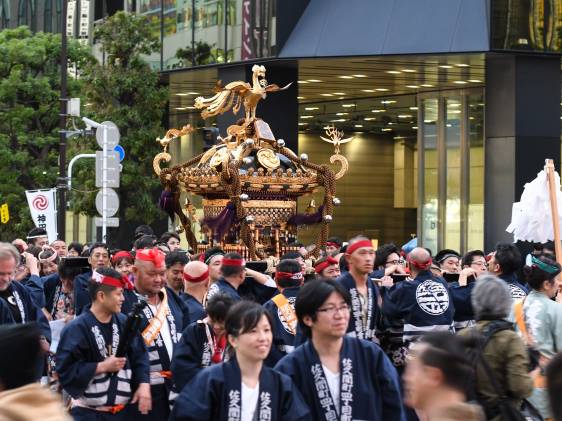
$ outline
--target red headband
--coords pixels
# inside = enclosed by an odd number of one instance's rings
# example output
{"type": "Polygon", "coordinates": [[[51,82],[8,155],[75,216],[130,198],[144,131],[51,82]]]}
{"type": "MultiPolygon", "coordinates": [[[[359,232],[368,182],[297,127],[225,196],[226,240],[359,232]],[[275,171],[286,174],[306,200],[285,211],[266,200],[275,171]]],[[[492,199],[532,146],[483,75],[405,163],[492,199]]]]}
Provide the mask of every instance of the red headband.
{"type": "Polygon", "coordinates": [[[223,266],[234,266],[238,267],[245,266],[246,263],[244,259],[237,259],[227,258],[223,258],[222,263],[223,266]]]}
{"type": "Polygon", "coordinates": [[[143,261],[151,262],[158,268],[164,265],[165,256],[159,249],[155,247],[156,248],[138,250],[136,254],[136,259],[143,261]]]}
{"type": "Polygon", "coordinates": [[[335,264],[339,264],[338,260],[331,256],[329,256],[325,261],[318,263],[315,267],[315,271],[318,275],[319,274],[325,269],[330,266],[335,264]]]}
{"type": "Polygon", "coordinates": [[[337,243],[333,242],[326,242],[326,246],[330,246],[338,248],[342,246],[341,245],[337,243]]]}
{"type": "Polygon", "coordinates": [[[411,265],[420,270],[427,270],[431,267],[432,263],[433,263],[431,258],[425,262],[420,262],[412,260],[409,256],[408,259],[408,261],[411,265]]]}
{"type": "Polygon", "coordinates": [[[96,282],[101,284],[123,289],[132,290],[133,286],[129,280],[124,276],[120,279],[108,276],[104,276],[96,271],[93,271],[92,275],[92,279],[96,282]]]}
{"type": "Polygon", "coordinates": [[[275,280],[289,280],[300,281],[304,279],[304,276],[302,272],[291,273],[285,272],[276,272],[275,275],[275,280]]]}
{"type": "Polygon", "coordinates": [[[117,260],[123,258],[127,258],[131,260],[135,260],[134,259],[131,253],[127,251],[120,251],[113,255],[112,258],[112,263],[115,264],[117,260]]]}
{"type": "Polygon", "coordinates": [[[183,279],[188,282],[197,283],[202,282],[208,279],[209,275],[209,269],[207,268],[205,272],[203,272],[200,276],[196,277],[194,277],[190,275],[185,272],[183,272],[183,279]]]}
{"type": "Polygon", "coordinates": [[[348,246],[346,250],[346,254],[350,255],[358,249],[361,248],[367,247],[369,248],[373,248],[373,243],[369,240],[362,240],[348,246]]]}

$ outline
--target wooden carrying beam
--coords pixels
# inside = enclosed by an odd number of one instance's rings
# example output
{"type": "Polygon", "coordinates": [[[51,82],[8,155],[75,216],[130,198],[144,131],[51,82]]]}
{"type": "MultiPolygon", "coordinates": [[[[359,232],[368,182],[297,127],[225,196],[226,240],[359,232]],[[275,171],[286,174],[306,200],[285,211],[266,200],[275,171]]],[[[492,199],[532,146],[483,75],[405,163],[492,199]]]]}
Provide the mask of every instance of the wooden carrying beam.
{"type": "Polygon", "coordinates": [[[559,219],[556,187],[555,178],[555,169],[553,159],[546,159],[545,170],[547,176],[549,191],[554,237],[555,250],[557,262],[562,265],[562,248],[560,234],[560,223],[559,219]]]}

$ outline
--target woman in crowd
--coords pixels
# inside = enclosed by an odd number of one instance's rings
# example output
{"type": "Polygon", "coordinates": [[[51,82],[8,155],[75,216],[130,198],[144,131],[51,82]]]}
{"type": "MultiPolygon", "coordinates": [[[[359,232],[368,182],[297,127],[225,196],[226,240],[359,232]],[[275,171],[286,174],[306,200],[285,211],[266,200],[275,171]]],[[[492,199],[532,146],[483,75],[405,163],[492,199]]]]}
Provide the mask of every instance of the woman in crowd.
{"type": "Polygon", "coordinates": [[[272,323],[270,314],[259,304],[247,301],[241,301],[232,307],[227,316],[225,327],[233,355],[229,361],[219,365],[215,365],[200,372],[182,391],[178,397],[170,419],[175,420],[243,421],[264,420],[278,421],[303,420],[309,419],[309,411],[300,394],[288,377],[265,366],[263,362],[269,353],[272,342],[272,323]]]}
{"type": "Polygon", "coordinates": [[[38,258],[40,265],[40,276],[46,276],[57,273],[60,260],[59,256],[55,250],[49,247],[46,247],[39,253],[38,258]]]}
{"type": "Polygon", "coordinates": [[[83,251],[83,246],[81,243],[77,242],[71,242],[68,247],[67,257],[80,257],[83,251]]]}
{"type": "Polygon", "coordinates": [[[132,275],[132,268],[134,264],[134,258],[130,252],[126,251],[119,251],[112,256],[111,261],[113,268],[123,276],[125,276],[130,279],[132,275]]]}
{"type": "Polygon", "coordinates": [[[532,256],[530,266],[525,266],[524,271],[527,282],[531,289],[530,293],[514,305],[514,313],[517,327],[527,345],[537,350],[540,355],[537,368],[531,374],[534,379],[534,390],[529,400],[540,412],[545,419],[551,417],[551,411],[549,406],[546,386],[545,371],[546,367],[550,361],[562,347],[562,305],[552,300],[558,292],[560,286],[559,275],[562,269],[558,263],[547,257],[540,257],[532,256]]]}

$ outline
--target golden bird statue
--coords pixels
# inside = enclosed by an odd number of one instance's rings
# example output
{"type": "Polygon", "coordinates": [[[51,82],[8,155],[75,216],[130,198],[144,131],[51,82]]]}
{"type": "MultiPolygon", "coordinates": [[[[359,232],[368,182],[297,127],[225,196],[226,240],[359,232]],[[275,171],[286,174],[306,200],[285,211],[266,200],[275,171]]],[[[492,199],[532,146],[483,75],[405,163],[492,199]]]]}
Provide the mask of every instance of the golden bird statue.
{"type": "Polygon", "coordinates": [[[275,84],[268,84],[265,78],[266,68],[262,65],[255,65],[251,68],[253,73],[252,80],[252,85],[243,81],[236,81],[229,83],[223,87],[219,84],[215,87],[216,94],[210,98],[198,97],[195,100],[195,108],[203,110],[201,114],[204,119],[221,114],[222,114],[232,109],[234,114],[237,114],[243,104],[245,111],[245,125],[247,125],[256,118],[256,109],[260,100],[265,99],[268,93],[282,91],[288,89],[292,82],[281,88],[275,84]]]}

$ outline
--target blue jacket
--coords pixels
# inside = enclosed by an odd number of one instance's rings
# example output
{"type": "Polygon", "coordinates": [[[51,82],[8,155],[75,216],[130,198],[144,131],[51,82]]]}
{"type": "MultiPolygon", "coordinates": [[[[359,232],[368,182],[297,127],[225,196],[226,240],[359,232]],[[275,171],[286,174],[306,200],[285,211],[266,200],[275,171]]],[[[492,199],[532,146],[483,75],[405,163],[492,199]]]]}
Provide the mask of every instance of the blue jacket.
{"type": "Polygon", "coordinates": [[[423,334],[433,331],[453,331],[454,305],[449,292],[449,286],[442,278],[434,277],[430,271],[422,271],[414,280],[401,282],[396,284],[384,293],[382,310],[386,317],[393,319],[404,319],[404,330],[403,341],[408,342],[416,339],[423,334]]]}

